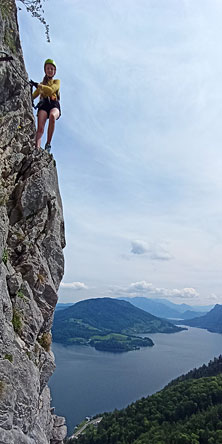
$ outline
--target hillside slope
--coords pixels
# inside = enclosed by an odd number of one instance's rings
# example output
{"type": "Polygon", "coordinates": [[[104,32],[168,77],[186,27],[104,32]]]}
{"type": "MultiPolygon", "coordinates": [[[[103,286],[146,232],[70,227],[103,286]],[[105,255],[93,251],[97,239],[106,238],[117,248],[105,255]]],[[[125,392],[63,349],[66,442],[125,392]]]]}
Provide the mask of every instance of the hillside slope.
{"type": "MultiPolygon", "coordinates": [[[[54,341],[69,344],[89,344],[101,350],[119,349],[115,341],[121,342],[126,340],[121,335],[133,338],[137,335],[157,332],[168,333],[178,332],[182,329],[169,322],[158,318],[140,309],[125,301],[108,298],[99,298],[95,299],[91,299],[79,302],[64,310],[56,311],[52,331],[54,341]]],[[[150,344],[147,341],[140,345],[152,345],[152,341],[150,344]]]]}

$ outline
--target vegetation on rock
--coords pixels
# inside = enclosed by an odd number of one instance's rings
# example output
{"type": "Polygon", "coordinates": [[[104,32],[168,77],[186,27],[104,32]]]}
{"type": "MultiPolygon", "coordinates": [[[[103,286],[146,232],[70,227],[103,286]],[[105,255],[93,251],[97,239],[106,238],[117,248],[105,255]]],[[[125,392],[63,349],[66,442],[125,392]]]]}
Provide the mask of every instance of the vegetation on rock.
{"type": "Polygon", "coordinates": [[[25,299],[25,297],[24,293],[22,289],[19,289],[17,293],[17,296],[22,299],[25,299]]]}
{"type": "Polygon", "coordinates": [[[8,258],[8,253],[7,249],[4,248],[2,255],[2,260],[5,265],[7,264],[8,258]]]}
{"type": "Polygon", "coordinates": [[[10,354],[6,353],[4,357],[4,359],[6,359],[10,361],[11,362],[13,362],[13,358],[12,354],[10,354]]]}
{"type": "Polygon", "coordinates": [[[46,332],[42,334],[38,339],[39,344],[48,352],[50,351],[51,342],[52,342],[51,338],[51,334],[50,332],[46,332]]]}
{"type": "Polygon", "coordinates": [[[23,323],[22,322],[22,317],[19,311],[18,311],[14,309],[13,312],[12,325],[13,323],[14,331],[19,335],[21,335],[23,323]]]}

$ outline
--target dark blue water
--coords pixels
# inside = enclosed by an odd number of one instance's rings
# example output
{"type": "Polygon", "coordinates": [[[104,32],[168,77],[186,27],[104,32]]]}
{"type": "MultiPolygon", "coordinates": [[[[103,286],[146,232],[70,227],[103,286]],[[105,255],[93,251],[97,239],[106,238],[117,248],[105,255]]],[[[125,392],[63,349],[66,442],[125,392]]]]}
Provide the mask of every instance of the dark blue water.
{"type": "Polygon", "coordinates": [[[69,435],[73,432],[74,426],[79,423],[87,416],[124,407],[133,401],[158,391],[174,378],[188,371],[205,363],[222,353],[222,335],[211,333],[201,329],[189,328],[189,330],[173,334],[160,334],[148,335],[153,339],[155,346],[151,348],[144,348],[140,350],[121,354],[116,354],[105,352],[99,352],[92,348],[78,346],[64,347],[58,344],[53,344],[53,351],[55,355],[57,368],[50,381],[50,385],[52,396],[52,405],[56,407],[56,414],[66,417],[69,435]]]}

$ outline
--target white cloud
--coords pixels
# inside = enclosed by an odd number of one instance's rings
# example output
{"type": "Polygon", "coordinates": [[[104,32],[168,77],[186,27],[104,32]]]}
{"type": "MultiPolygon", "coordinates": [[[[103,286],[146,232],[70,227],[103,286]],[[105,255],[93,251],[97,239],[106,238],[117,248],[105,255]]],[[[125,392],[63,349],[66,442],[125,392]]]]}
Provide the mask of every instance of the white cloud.
{"type": "Polygon", "coordinates": [[[193,288],[185,288],[180,290],[178,289],[169,290],[165,289],[161,289],[159,290],[163,291],[163,296],[176,296],[181,298],[190,299],[195,298],[199,296],[199,293],[193,288]]]}
{"type": "Polygon", "coordinates": [[[81,282],[74,282],[68,283],[62,282],[61,285],[61,287],[66,288],[71,288],[75,290],[82,290],[84,289],[85,290],[89,288],[83,283],[81,282]]]}
{"type": "Polygon", "coordinates": [[[160,288],[153,286],[153,284],[143,280],[143,281],[132,283],[127,287],[123,288],[120,287],[112,289],[112,292],[118,294],[129,294],[133,297],[134,296],[141,296],[164,298],[174,298],[189,299],[193,299],[198,298],[199,294],[194,288],[172,289],[160,288]]]}
{"type": "Polygon", "coordinates": [[[221,303],[218,301],[221,301],[221,297],[219,297],[215,294],[213,292],[210,296],[211,301],[212,299],[212,303],[215,302],[221,303]]]}
{"type": "Polygon", "coordinates": [[[154,287],[153,287],[152,283],[149,283],[145,281],[139,281],[141,282],[131,283],[129,287],[124,290],[123,291],[131,293],[138,292],[149,292],[153,291],[154,287]]]}
{"type": "Polygon", "coordinates": [[[140,240],[136,240],[131,242],[131,253],[137,255],[147,255],[150,259],[155,260],[168,260],[172,259],[172,257],[170,253],[169,253],[164,245],[156,243],[148,243],[140,240]]]}

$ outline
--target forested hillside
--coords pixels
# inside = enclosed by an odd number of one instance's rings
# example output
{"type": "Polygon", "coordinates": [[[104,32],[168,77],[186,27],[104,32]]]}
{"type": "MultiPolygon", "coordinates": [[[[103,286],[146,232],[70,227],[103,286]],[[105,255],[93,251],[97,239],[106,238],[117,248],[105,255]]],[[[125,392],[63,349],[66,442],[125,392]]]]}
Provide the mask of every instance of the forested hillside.
{"type": "Polygon", "coordinates": [[[202,366],[197,369],[195,368],[187,373],[187,374],[179,376],[179,377],[174,380],[173,380],[167,385],[174,385],[181,381],[183,381],[189,379],[198,379],[204,377],[215,376],[221,373],[222,375],[222,355],[221,355],[217,358],[215,358],[208,363],[208,365],[203,364],[202,366]]]}
{"type": "Polygon", "coordinates": [[[181,331],[183,328],[175,326],[171,322],[156,317],[145,311],[140,309],[125,301],[108,298],[98,298],[81,301],[65,309],[56,312],[52,331],[54,342],[59,342],[68,345],[89,345],[94,347],[99,350],[117,352],[122,352],[136,349],[142,346],[152,346],[153,342],[151,339],[134,336],[149,333],[172,333],[181,331]]]}
{"type": "Polygon", "coordinates": [[[222,443],[222,372],[221,374],[222,356],[199,369],[189,373],[182,378],[184,380],[176,379],[173,383],[154,395],[140,400],[132,404],[125,409],[108,414],[103,414],[103,419],[97,427],[91,426],[87,428],[85,434],[78,438],[78,444],[199,444],[218,444],[222,443]]]}

